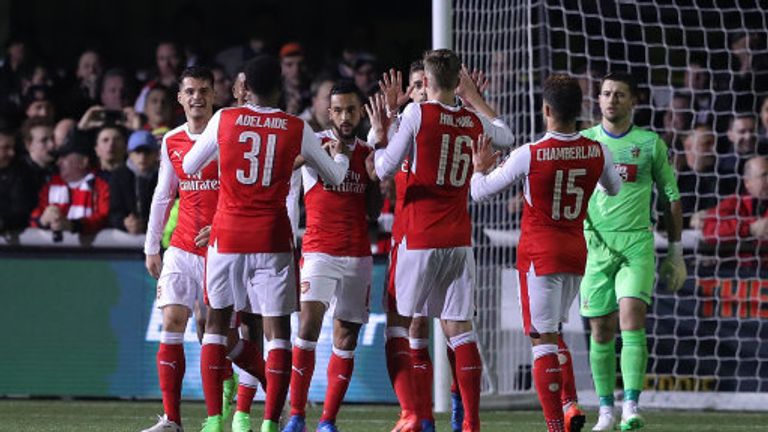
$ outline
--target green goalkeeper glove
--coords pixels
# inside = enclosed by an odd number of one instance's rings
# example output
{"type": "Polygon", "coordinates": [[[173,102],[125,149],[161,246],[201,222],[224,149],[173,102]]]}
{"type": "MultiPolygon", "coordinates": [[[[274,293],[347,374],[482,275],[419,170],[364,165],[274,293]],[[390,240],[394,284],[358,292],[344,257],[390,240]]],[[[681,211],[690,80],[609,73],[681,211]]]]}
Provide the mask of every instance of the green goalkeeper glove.
{"type": "Polygon", "coordinates": [[[661,279],[665,281],[668,291],[675,292],[679,290],[683,285],[687,277],[687,268],[682,255],[682,245],[678,242],[669,242],[668,247],[667,255],[662,263],[659,271],[661,279]]]}

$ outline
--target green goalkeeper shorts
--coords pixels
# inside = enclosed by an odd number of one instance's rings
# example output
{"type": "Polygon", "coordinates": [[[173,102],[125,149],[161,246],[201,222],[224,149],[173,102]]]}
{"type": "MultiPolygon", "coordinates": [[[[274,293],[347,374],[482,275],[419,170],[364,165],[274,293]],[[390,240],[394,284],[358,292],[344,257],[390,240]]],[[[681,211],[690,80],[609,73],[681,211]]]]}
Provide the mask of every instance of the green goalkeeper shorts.
{"type": "Polygon", "coordinates": [[[607,315],[618,310],[618,299],[626,297],[638,298],[650,306],[655,274],[655,256],[654,239],[652,231],[618,232],[605,232],[585,231],[588,252],[585,273],[580,285],[581,315],[585,317],[597,317],[607,315]]]}

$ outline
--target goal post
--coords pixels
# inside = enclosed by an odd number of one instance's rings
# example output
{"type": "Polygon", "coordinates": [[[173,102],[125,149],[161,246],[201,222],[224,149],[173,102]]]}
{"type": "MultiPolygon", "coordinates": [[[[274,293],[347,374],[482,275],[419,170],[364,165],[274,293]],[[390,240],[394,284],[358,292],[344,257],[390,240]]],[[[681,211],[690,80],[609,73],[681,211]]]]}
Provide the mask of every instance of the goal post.
{"type": "MultiPolygon", "coordinates": [[[[673,295],[657,284],[648,316],[649,361],[646,388],[640,399],[644,407],[761,410],[768,395],[768,275],[753,243],[724,239],[703,241],[701,231],[689,221],[737,190],[741,173],[721,170],[721,162],[736,156],[726,133],[732,118],[745,114],[753,114],[753,127],[768,142],[768,114],[764,126],[758,115],[768,90],[768,11],[759,0],[724,1],[704,0],[627,1],[521,0],[452,0],[453,47],[467,66],[484,70],[492,81],[486,97],[514,131],[519,143],[531,142],[543,132],[540,85],[550,73],[568,73],[580,80],[585,93],[580,120],[584,126],[599,122],[597,95],[599,78],[608,71],[629,71],[640,83],[640,96],[634,124],[656,131],[668,144],[678,175],[685,214],[683,242],[690,275],[682,290],[673,295]],[[715,136],[715,146],[706,152],[715,165],[699,173],[687,164],[684,141],[700,130],[715,136]],[[706,181],[718,186],[709,192],[698,189],[706,181]],[[693,178],[693,189],[682,186],[693,178]]],[[[470,204],[474,227],[473,238],[477,264],[477,317],[475,321],[485,367],[483,383],[484,406],[534,405],[529,342],[522,336],[512,270],[521,214],[518,193],[514,190],[488,202],[470,204]]],[[[597,404],[588,366],[588,334],[575,306],[565,333],[574,355],[577,385],[583,403],[597,404]]],[[[662,228],[656,227],[657,258],[664,258],[666,245],[662,228]]],[[[621,382],[616,385],[620,399],[621,382]]]]}

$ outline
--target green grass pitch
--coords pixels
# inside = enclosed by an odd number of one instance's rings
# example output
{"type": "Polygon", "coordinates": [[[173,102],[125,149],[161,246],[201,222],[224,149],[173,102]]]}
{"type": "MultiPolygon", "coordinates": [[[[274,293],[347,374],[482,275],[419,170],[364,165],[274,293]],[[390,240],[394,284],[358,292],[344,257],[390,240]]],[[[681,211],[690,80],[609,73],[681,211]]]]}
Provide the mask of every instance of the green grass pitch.
{"type": "MultiPolygon", "coordinates": [[[[116,431],[137,432],[153,424],[157,413],[161,411],[160,402],[95,401],[0,400],[0,431],[28,432],[55,432],[116,431]]],[[[768,413],[646,411],[645,415],[648,425],[643,432],[707,432],[768,431],[768,413]]],[[[342,407],[338,423],[341,432],[390,431],[397,414],[396,408],[392,406],[350,405],[342,407]]],[[[545,428],[541,415],[538,411],[482,411],[483,432],[544,432],[545,428]]],[[[198,431],[204,414],[204,405],[198,401],[182,404],[186,432],[198,431]]],[[[450,432],[448,416],[439,415],[437,420],[439,432],[450,432]]],[[[320,413],[319,407],[312,407],[308,413],[308,426],[314,426],[320,413]]],[[[263,405],[256,404],[253,411],[255,432],[260,424],[255,420],[261,413],[263,405]]],[[[588,414],[588,426],[594,423],[596,413],[591,410],[588,414]]]]}

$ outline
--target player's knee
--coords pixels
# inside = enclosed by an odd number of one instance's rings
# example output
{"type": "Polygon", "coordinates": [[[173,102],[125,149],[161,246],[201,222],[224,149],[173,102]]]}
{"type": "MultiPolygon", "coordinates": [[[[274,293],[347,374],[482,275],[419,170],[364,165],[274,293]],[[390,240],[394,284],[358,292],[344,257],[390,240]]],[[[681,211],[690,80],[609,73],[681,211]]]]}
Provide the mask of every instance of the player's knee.
{"type": "Polygon", "coordinates": [[[415,317],[411,322],[409,330],[409,334],[411,338],[418,338],[420,339],[429,338],[429,319],[425,317],[415,317]]]}
{"type": "Polygon", "coordinates": [[[163,308],[163,330],[171,332],[185,332],[186,326],[189,316],[189,311],[186,307],[178,305],[170,305],[163,308]]]}
{"type": "Polygon", "coordinates": [[[225,335],[229,332],[230,326],[230,318],[232,311],[232,307],[222,309],[209,309],[209,313],[207,317],[206,326],[206,333],[211,333],[225,335]]]}
{"type": "Polygon", "coordinates": [[[333,342],[334,347],[338,349],[347,351],[351,351],[355,350],[357,343],[357,339],[356,335],[345,334],[334,337],[334,344],[333,342]]]}
{"type": "Polygon", "coordinates": [[[335,320],[334,325],[334,332],[333,336],[334,342],[334,346],[343,350],[354,350],[357,344],[358,335],[362,324],[339,320],[335,320]]]}
{"type": "Polygon", "coordinates": [[[462,321],[442,320],[441,323],[442,328],[445,335],[450,338],[451,337],[473,331],[473,326],[471,321],[462,321]]]}
{"type": "Polygon", "coordinates": [[[618,326],[616,313],[613,313],[608,315],[599,317],[594,317],[589,319],[592,339],[599,343],[607,343],[611,341],[615,338],[615,333],[618,326]]]}
{"type": "Polygon", "coordinates": [[[389,311],[386,315],[386,323],[387,327],[398,327],[409,328],[413,319],[399,315],[398,313],[393,311],[389,311]]]}
{"type": "Polygon", "coordinates": [[[299,329],[298,334],[301,339],[313,341],[317,341],[319,337],[321,326],[318,326],[311,322],[301,322],[299,329]]]}

